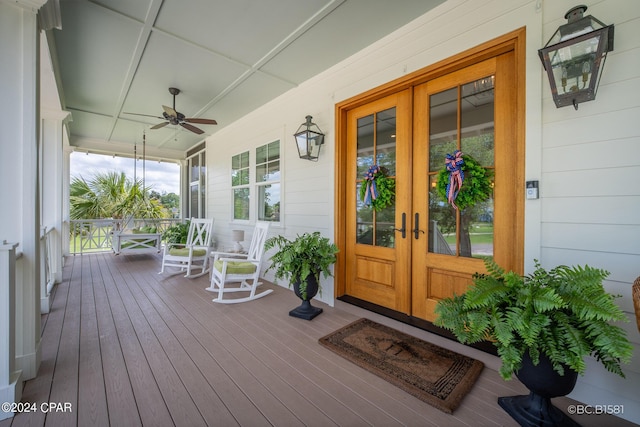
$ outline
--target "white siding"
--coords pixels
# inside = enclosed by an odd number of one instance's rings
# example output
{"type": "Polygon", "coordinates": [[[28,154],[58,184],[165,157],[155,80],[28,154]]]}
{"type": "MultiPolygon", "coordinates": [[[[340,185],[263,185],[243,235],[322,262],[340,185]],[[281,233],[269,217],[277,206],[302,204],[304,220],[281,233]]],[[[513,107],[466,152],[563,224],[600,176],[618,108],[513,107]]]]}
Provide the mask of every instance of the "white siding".
{"type": "MultiPolygon", "coordinates": [[[[639,423],[640,359],[637,354],[640,341],[636,327],[631,296],[631,285],[640,272],[640,112],[637,94],[640,89],[640,9],[635,1],[628,0],[609,0],[591,3],[587,12],[608,24],[615,23],[614,50],[607,59],[601,84],[595,101],[579,105],[578,112],[571,108],[555,109],[548,90],[543,90],[543,119],[542,170],[540,188],[542,210],[541,233],[541,261],[546,266],[561,264],[589,264],[611,272],[605,285],[608,291],[623,296],[618,301],[622,309],[629,313],[630,323],[623,325],[636,348],[632,364],[623,367],[628,379],[623,380],[609,373],[595,360],[590,360],[587,374],[580,378],[572,397],[590,404],[624,404],[624,417],[639,423]]],[[[550,37],[563,15],[572,4],[564,2],[545,2],[544,37],[550,37]]]]}
{"type": "MultiPolygon", "coordinates": [[[[363,92],[521,27],[527,30],[526,55],[526,180],[540,180],[541,199],[525,202],[525,249],[526,269],[530,271],[535,257],[548,267],[558,264],[589,264],[612,272],[606,285],[609,290],[624,295],[619,303],[633,321],[630,285],[640,273],[640,153],[640,10],[636,0],[604,0],[588,2],[589,13],[606,23],[615,23],[615,49],[607,60],[602,83],[596,101],[581,104],[578,111],[570,107],[555,109],[537,53],[559,25],[565,23],[563,16],[576,2],[567,0],[548,1],[508,0],[479,1],[450,0],[396,32],[225,128],[208,139],[209,214],[215,217],[217,240],[227,243],[231,220],[230,161],[232,155],[259,146],[277,139],[281,140],[283,197],[282,228],[272,227],[272,232],[292,237],[299,233],[316,230],[332,238],[334,229],[335,104],[363,92]],[[327,135],[318,163],[299,160],[292,135],[308,113],[327,135]]],[[[632,364],[625,367],[628,379],[622,380],[607,372],[594,362],[585,376],[580,379],[572,397],[590,404],[624,404],[624,417],[640,424],[640,363],[636,355],[632,364]]],[[[322,301],[333,304],[333,280],[324,280],[322,301]]],[[[640,340],[634,323],[624,325],[638,350],[640,340]]]]}

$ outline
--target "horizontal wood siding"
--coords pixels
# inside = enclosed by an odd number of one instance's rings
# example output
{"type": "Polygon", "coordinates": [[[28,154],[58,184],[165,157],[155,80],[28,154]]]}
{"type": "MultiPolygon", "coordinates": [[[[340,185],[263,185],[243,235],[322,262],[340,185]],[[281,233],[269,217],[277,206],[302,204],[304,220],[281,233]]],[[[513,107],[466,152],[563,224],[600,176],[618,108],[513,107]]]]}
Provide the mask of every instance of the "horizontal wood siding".
{"type": "MultiPolygon", "coordinates": [[[[638,121],[640,110],[636,97],[630,95],[640,90],[640,38],[637,30],[640,26],[640,10],[634,2],[622,0],[606,0],[589,5],[587,13],[615,27],[614,51],[608,54],[596,99],[579,105],[578,111],[570,107],[558,109],[553,105],[547,81],[543,83],[542,140],[542,171],[540,176],[541,230],[541,260],[544,266],[588,264],[611,272],[604,285],[608,291],[623,296],[617,302],[628,315],[630,323],[623,325],[636,349],[632,363],[622,367],[628,379],[624,380],[607,372],[594,360],[589,360],[588,375],[580,378],[572,397],[594,404],[616,404],[625,406],[625,418],[640,420],[640,356],[640,337],[636,328],[631,297],[631,284],[640,274],[640,217],[639,213],[640,201],[640,128],[638,121]]],[[[574,3],[562,1],[544,3],[543,15],[545,41],[563,21],[563,15],[574,3]]]]}

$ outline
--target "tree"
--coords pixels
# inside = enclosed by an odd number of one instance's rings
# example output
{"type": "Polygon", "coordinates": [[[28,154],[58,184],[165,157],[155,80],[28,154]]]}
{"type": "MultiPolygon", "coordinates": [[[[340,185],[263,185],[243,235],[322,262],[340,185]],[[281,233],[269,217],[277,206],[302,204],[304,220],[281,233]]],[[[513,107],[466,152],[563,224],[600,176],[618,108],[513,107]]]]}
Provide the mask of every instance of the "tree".
{"type": "Polygon", "coordinates": [[[160,198],[160,203],[164,206],[169,210],[176,208],[176,209],[180,207],[180,197],[176,194],[172,192],[173,193],[163,193],[160,198]]]}
{"type": "Polygon", "coordinates": [[[170,216],[166,210],[159,201],[148,197],[150,188],[142,186],[142,180],[135,182],[128,179],[123,172],[109,172],[96,175],[88,181],[81,177],[73,177],[70,187],[70,219],[123,218],[127,217],[144,218],[162,218],[170,216]]]}

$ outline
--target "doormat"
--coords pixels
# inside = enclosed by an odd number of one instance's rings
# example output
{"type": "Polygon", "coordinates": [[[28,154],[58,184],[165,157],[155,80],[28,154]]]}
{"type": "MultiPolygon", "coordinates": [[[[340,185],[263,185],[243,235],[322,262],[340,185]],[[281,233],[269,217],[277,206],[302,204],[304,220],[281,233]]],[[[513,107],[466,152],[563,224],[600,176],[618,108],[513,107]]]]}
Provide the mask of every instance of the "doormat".
{"type": "Polygon", "coordinates": [[[482,362],[440,347],[367,319],[362,318],[326,336],[319,339],[319,343],[366,370],[377,375],[419,399],[449,414],[453,413],[478,378],[484,366],[482,362]]]}

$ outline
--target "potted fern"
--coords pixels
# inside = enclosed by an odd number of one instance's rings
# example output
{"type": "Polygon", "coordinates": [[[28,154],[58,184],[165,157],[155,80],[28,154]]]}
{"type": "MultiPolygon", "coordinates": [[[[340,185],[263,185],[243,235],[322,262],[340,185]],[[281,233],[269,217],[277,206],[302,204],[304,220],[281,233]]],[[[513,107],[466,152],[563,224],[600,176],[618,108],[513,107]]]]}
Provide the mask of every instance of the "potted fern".
{"type": "Polygon", "coordinates": [[[632,353],[632,347],[623,329],[609,322],[629,321],[614,301],[616,297],[606,292],[601,282],[610,274],[604,270],[585,266],[559,266],[547,271],[535,260],[535,272],[524,277],[514,272],[506,272],[489,258],[485,262],[488,274],[474,274],[473,284],[464,295],[458,295],[439,301],[435,310],[438,317],[435,324],[451,331],[463,343],[474,343],[486,340],[493,342],[502,361],[500,373],[504,379],[510,379],[514,373],[531,391],[530,396],[500,397],[497,402],[521,425],[544,425],[548,422],[571,425],[572,421],[550,403],[550,398],[568,394],[574,387],[578,374],[584,374],[586,367],[584,358],[592,354],[607,370],[623,377],[621,362],[629,363],[632,353]],[[540,372],[546,367],[549,373],[540,372]]]}
{"type": "Polygon", "coordinates": [[[289,279],[289,286],[293,285],[295,294],[302,299],[302,305],[288,313],[292,316],[310,320],[322,312],[321,308],[311,306],[310,301],[321,290],[319,283],[321,273],[325,278],[332,275],[329,267],[336,262],[337,245],[329,242],[328,238],[321,236],[320,232],[299,234],[293,241],[281,235],[270,238],[265,242],[265,250],[277,248],[276,252],[270,258],[271,264],[266,271],[273,269],[276,279],[289,279]]]}

